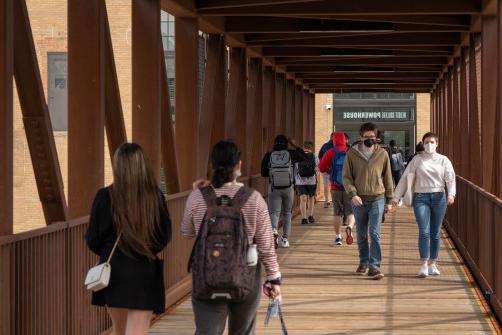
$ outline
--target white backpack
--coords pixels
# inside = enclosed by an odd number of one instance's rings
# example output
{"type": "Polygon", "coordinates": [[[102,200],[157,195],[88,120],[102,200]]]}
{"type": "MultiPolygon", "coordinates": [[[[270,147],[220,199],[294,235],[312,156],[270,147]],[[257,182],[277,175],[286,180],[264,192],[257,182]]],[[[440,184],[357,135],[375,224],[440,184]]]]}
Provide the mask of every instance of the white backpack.
{"type": "Polygon", "coordinates": [[[290,187],[293,183],[293,168],[289,151],[287,150],[281,150],[279,151],[273,151],[271,154],[269,166],[269,175],[271,186],[274,188],[285,188],[290,187]]]}

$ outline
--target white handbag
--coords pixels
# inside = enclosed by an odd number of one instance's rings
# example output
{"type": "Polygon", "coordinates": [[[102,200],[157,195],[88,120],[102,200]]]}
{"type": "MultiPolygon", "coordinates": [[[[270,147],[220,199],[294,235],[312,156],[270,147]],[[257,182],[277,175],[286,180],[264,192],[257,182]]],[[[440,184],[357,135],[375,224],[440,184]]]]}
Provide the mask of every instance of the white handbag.
{"type": "Polygon", "coordinates": [[[403,200],[403,204],[408,207],[412,207],[413,205],[414,185],[415,178],[415,174],[413,173],[408,173],[406,177],[406,192],[404,195],[403,200]]]}
{"type": "Polygon", "coordinates": [[[86,276],[84,284],[86,285],[88,290],[91,290],[95,292],[107,287],[109,283],[111,273],[111,269],[110,260],[113,255],[118,244],[120,237],[120,233],[106,262],[95,266],[90,269],[89,270],[86,276]]]}

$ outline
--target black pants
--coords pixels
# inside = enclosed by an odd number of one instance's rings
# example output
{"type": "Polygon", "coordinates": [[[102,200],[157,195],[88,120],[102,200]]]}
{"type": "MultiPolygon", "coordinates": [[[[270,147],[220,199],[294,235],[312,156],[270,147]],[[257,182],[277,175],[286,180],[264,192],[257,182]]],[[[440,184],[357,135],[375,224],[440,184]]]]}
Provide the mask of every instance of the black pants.
{"type": "Polygon", "coordinates": [[[215,301],[209,300],[199,300],[192,297],[192,303],[196,327],[196,335],[220,335],[224,333],[227,316],[229,319],[228,335],[254,335],[255,331],[257,310],[260,301],[261,285],[261,265],[259,264],[257,269],[255,291],[247,296],[245,300],[238,302],[215,301]]]}
{"type": "Polygon", "coordinates": [[[394,187],[397,187],[398,184],[402,175],[402,171],[400,170],[394,170],[392,171],[392,175],[394,182],[394,187]]]}

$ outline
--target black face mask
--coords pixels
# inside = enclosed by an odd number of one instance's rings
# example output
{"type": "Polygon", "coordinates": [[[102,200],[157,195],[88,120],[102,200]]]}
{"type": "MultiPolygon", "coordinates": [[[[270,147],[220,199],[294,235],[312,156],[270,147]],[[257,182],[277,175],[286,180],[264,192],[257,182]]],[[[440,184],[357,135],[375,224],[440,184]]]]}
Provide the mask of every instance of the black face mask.
{"type": "Polygon", "coordinates": [[[376,139],[365,139],[363,142],[365,146],[369,148],[373,146],[377,143],[376,139]]]}

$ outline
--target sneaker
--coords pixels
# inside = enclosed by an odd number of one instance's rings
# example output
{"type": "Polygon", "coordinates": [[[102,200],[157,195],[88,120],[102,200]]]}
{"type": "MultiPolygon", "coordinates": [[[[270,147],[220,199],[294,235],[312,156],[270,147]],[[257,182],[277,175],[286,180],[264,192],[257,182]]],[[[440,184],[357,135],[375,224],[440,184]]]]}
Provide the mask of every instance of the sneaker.
{"type": "Polygon", "coordinates": [[[366,273],[368,266],[365,264],[360,264],[356,270],[356,273],[363,275],[366,273]]]}
{"type": "Polygon", "coordinates": [[[428,269],[429,275],[440,275],[440,271],[438,270],[437,265],[433,263],[428,266],[428,269]]]}
{"type": "Polygon", "coordinates": [[[422,278],[424,278],[428,276],[429,274],[429,267],[426,265],[422,265],[420,268],[419,272],[417,273],[417,277],[422,278]]]}
{"type": "Polygon", "coordinates": [[[379,269],[372,267],[374,268],[370,268],[368,272],[368,276],[375,280],[379,280],[383,278],[384,276],[384,275],[379,269]]]}
{"type": "Polygon", "coordinates": [[[324,208],[329,208],[330,206],[330,202],[328,201],[327,200],[324,204],[324,208]]]}
{"type": "Polygon", "coordinates": [[[290,246],[290,245],[287,238],[283,237],[282,236],[282,241],[281,246],[284,248],[289,248],[290,246]]]}
{"type": "Polygon", "coordinates": [[[273,230],[274,245],[275,249],[277,249],[279,245],[279,236],[277,231],[274,227],[273,230]]]}
{"type": "Polygon", "coordinates": [[[347,245],[351,245],[353,242],[352,228],[349,226],[347,226],[346,231],[346,241],[347,245]]]}
{"type": "Polygon", "coordinates": [[[340,236],[338,237],[336,237],[335,241],[335,245],[342,245],[343,238],[340,236]]]}
{"type": "Polygon", "coordinates": [[[308,223],[312,224],[316,221],[315,220],[313,216],[309,216],[308,219],[308,223]]]}
{"type": "Polygon", "coordinates": [[[304,217],[301,221],[301,224],[304,225],[309,224],[308,220],[305,218],[304,217]]]}

